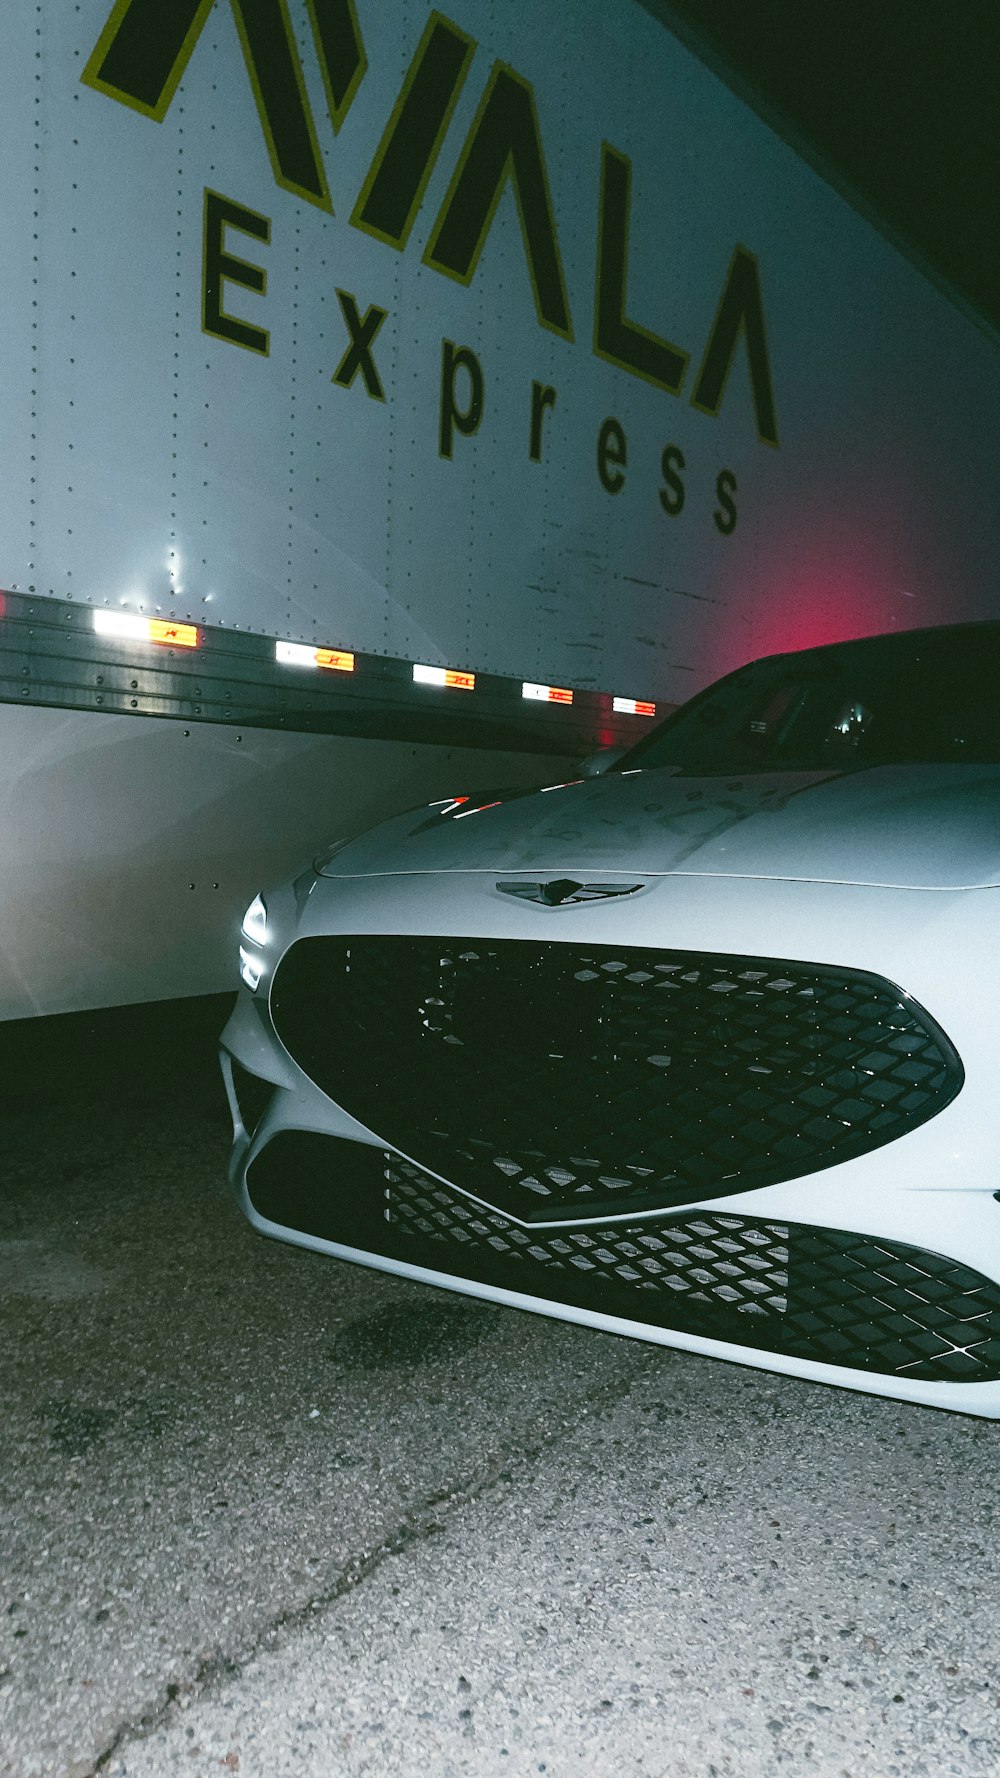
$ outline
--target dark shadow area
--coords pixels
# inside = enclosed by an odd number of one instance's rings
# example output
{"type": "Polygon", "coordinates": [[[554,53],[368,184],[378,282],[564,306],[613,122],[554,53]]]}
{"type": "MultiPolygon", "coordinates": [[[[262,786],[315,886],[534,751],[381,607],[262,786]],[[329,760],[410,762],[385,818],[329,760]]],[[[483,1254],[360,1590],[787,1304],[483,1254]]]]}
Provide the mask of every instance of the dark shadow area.
{"type": "Polygon", "coordinates": [[[81,1166],[81,1158],[71,1150],[83,1129],[96,1130],[104,1119],[119,1120],[123,1114],[171,1113],[183,1122],[206,1118],[228,1131],[229,1121],[217,1060],[218,1039],[236,996],[223,994],[0,1023],[0,1113],[4,1145],[27,1138],[36,1146],[41,1138],[69,1142],[64,1179],[81,1166]]]}
{"type": "Polygon", "coordinates": [[[734,5],[732,0],[644,0],[648,10],[674,29],[732,87],[900,245],[996,327],[1000,327],[1000,285],[996,273],[996,243],[1000,230],[1000,112],[997,105],[997,72],[1000,61],[1000,10],[993,0],[965,0],[949,8],[913,0],[837,0],[754,0],[753,5],[734,5]]]}

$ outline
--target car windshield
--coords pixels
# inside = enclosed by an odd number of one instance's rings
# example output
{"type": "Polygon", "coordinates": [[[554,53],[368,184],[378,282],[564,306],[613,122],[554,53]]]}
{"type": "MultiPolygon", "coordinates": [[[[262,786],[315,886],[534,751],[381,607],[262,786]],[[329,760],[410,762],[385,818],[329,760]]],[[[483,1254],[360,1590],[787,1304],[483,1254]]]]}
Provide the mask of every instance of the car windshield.
{"type": "Polygon", "coordinates": [[[617,770],[670,766],[694,773],[835,770],[905,762],[1000,763],[1000,624],[883,637],[764,659],[727,676],[683,706],[620,760],[617,770]]]}

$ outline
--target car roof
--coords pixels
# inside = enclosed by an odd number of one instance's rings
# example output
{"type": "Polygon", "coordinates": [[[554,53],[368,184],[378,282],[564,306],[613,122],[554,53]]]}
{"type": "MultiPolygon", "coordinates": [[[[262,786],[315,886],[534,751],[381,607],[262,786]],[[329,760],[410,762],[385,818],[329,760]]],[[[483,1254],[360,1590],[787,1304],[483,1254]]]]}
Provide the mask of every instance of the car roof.
{"type": "Polygon", "coordinates": [[[986,642],[1000,644],[1000,620],[987,619],[963,623],[932,626],[902,631],[880,632],[870,636],[857,637],[795,650],[781,651],[757,658],[752,664],[807,661],[828,659],[837,660],[846,654],[871,652],[875,654],[896,653],[903,659],[908,655],[932,652],[938,645],[944,650],[965,640],[979,644],[986,642]]]}

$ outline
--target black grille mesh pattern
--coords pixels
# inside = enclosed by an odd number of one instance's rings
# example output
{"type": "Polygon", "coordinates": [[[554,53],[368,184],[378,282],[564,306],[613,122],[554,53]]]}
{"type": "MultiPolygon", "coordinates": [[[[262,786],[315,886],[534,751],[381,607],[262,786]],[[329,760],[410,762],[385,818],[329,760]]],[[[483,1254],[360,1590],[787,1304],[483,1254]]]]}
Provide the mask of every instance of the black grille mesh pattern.
{"type": "Polygon", "coordinates": [[[394,1148],[520,1220],[546,1221],[670,1207],[806,1174],[889,1143],[943,1109],[962,1085],[962,1067],[946,1036],[922,1008],[880,977],[820,966],[659,950],[542,942],[365,937],[300,939],[280,962],[271,991],[272,1020],[289,1053],[326,1093],[394,1148]]]}
{"type": "Polygon", "coordinates": [[[385,1157],[386,1218],[392,1231],[436,1269],[497,1281],[535,1296],[567,1300],[670,1328],[862,1370],[925,1379],[980,1382],[1000,1377],[1000,1288],[970,1268],[911,1246],[820,1227],[758,1221],[728,1213],[701,1211],[650,1223],[528,1230],[449,1191],[405,1162],[385,1157]]]}

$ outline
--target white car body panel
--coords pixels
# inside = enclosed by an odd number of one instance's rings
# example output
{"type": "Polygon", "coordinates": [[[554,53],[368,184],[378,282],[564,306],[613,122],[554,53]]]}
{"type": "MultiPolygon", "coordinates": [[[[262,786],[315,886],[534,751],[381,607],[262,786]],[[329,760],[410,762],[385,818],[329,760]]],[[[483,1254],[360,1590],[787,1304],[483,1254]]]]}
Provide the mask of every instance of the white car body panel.
{"type": "Polygon", "coordinates": [[[1000,883],[1000,768],[956,765],[893,765],[860,773],[787,771],[700,779],[665,768],[554,786],[527,802],[513,800],[436,820],[431,810],[401,816],[354,841],[323,868],[331,876],[429,870],[537,871],[554,874],[635,872],[658,875],[683,871],[726,876],[778,878],[912,888],[952,889],[1000,883]]]}

